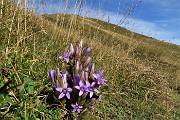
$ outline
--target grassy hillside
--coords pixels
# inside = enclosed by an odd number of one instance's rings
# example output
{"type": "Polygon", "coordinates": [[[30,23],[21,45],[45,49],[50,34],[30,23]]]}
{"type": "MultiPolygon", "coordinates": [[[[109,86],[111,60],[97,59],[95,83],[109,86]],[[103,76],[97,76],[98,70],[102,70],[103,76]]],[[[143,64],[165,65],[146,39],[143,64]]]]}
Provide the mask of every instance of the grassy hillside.
{"type": "Polygon", "coordinates": [[[83,18],[77,15],[57,14],[40,16],[15,6],[9,2],[1,2],[0,15],[0,70],[0,118],[5,119],[62,119],[66,110],[60,106],[56,105],[57,101],[52,102],[51,97],[52,91],[50,87],[50,81],[47,76],[47,72],[52,69],[58,68],[62,69],[62,64],[58,57],[62,55],[64,50],[68,49],[70,43],[77,44],[82,39],[84,43],[84,46],[90,46],[92,49],[91,55],[93,56],[93,61],[97,69],[101,68],[105,70],[105,77],[108,81],[109,87],[103,89],[103,100],[93,110],[87,119],[158,119],[180,119],[180,111],[179,107],[180,103],[180,46],[160,41],[129,31],[124,28],[98,20],[90,18],[83,18]]]}

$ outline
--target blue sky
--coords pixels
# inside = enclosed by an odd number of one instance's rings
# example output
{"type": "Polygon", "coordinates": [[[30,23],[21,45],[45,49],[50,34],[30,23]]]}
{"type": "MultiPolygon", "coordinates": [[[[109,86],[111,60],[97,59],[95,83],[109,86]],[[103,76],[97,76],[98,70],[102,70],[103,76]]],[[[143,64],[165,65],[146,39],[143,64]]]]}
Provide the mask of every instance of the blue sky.
{"type": "MultiPolygon", "coordinates": [[[[76,9],[75,11],[74,7],[74,4],[79,0],[69,0],[69,4],[68,9],[65,10],[64,5],[64,1],[66,0],[35,0],[34,8],[39,11],[39,14],[50,13],[62,13],[66,11],[68,13],[74,13],[79,14],[86,17],[92,17],[113,23],[126,28],[132,31],[161,40],[162,40],[176,44],[180,45],[180,0],[84,0],[84,5],[80,12],[76,9]]],[[[77,5],[77,8],[79,8],[79,5],[77,5]]],[[[29,0],[29,1],[33,1],[33,0],[29,0]]]]}

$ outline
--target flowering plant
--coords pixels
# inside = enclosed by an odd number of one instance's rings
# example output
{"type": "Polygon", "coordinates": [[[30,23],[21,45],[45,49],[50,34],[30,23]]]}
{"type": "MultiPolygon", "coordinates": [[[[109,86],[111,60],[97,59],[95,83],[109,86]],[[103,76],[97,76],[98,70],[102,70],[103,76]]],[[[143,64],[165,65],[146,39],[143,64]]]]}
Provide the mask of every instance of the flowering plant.
{"type": "Polygon", "coordinates": [[[88,56],[91,50],[89,46],[84,49],[82,47],[82,39],[79,44],[75,49],[71,43],[70,46],[70,51],[68,52],[64,52],[64,55],[59,57],[61,59],[65,62],[66,66],[66,70],[64,73],[60,71],[58,67],[56,70],[50,70],[48,73],[49,79],[50,77],[51,82],[55,87],[56,92],[58,92],[58,96],[59,101],[65,101],[66,105],[66,107],[70,112],[73,118],[78,119],[80,119],[86,113],[90,111],[96,103],[97,100],[100,100],[101,96],[101,92],[99,90],[102,85],[106,85],[107,86],[106,82],[108,81],[102,77],[103,73],[103,70],[101,70],[97,73],[95,73],[94,69],[94,65],[91,61],[91,57],[88,56]]]}

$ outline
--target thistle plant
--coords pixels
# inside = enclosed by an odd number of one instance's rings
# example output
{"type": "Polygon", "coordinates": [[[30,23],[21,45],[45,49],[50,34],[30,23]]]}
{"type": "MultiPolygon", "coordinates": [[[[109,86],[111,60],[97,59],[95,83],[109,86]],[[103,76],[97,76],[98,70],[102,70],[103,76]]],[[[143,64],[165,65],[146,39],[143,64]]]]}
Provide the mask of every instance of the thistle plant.
{"type": "Polygon", "coordinates": [[[65,63],[64,72],[60,72],[59,67],[55,70],[49,70],[48,75],[54,88],[57,95],[58,93],[57,98],[61,103],[65,103],[65,107],[67,108],[70,113],[71,118],[76,119],[80,119],[89,112],[94,107],[97,102],[96,101],[100,100],[101,96],[101,92],[100,90],[101,86],[105,85],[107,86],[106,82],[108,81],[103,78],[103,70],[99,70],[96,74],[95,71],[95,67],[94,63],[91,63],[91,58],[89,55],[90,51],[91,51],[90,47],[87,47],[83,49],[82,44],[82,39],[79,44],[76,48],[71,44],[70,43],[70,48],[69,52],[64,52],[64,55],[59,57],[59,59],[60,59],[65,63]]]}

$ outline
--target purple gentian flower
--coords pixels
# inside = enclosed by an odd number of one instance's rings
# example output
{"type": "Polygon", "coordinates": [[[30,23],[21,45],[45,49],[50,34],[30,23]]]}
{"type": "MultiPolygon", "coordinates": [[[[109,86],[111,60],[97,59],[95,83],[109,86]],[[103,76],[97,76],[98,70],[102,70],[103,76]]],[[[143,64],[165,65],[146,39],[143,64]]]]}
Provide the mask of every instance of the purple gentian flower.
{"type": "Polygon", "coordinates": [[[61,93],[58,98],[59,99],[63,98],[65,95],[69,100],[70,98],[70,93],[72,90],[72,88],[68,88],[67,85],[67,83],[65,83],[63,88],[59,87],[55,89],[60,92],[61,92],[61,93]]]}
{"type": "Polygon", "coordinates": [[[64,55],[59,57],[61,59],[65,59],[68,64],[70,60],[69,56],[70,58],[70,54],[68,52],[64,52],[64,55]]]}
{"type": "Polygon", "coordinates": [[[95,84],[97,83],[93,82],[90,84],[87,80],[86,82],[86,88],[89,93],[90,91],[90,99],[92,97],[94,92],[100,93],[99,92],[95,87],[95,84]]]}
{"type": "Polygon", "coordinates": [[[106,80],[102,77],[103,71],[104,70],[100,70],[97,74],[93,74],[94,78],[95,78],[98,85],[104,85],[102,84],[108,85],[104,82],[108,81],[106,80]]]}
{"type": "Polygon", "coordinates": [[[71,104],[72,108],[73,106],[73,111],[71,112],[76,112],[80,113],[80,112],[83,107],[84,106],[79,105],[76,101],[76,104],[71,104]]]}
{"type": "Polygon", "coordinates": [[[54,70],[50,70],[48,73],[48,77],[50,78],[52,84],[53,83],[54,83],[55,76],[54,75],[55,71],[54,70]]]}
{"type": "Polygon", "coordinates": [[[90,47],[86,47],[88,48],[85,48],[83,52],[83,56],[85,56],[91,51],[90,47]]]}
{"type": "Polygon", "coordinates": [[[86,85],[84,85],[84,84],[81,80],[79,83],[79,86],[75,86],[76,89],[80,90],[79,95],[80,97],[85,91],[86,93],[86,85]]]}

